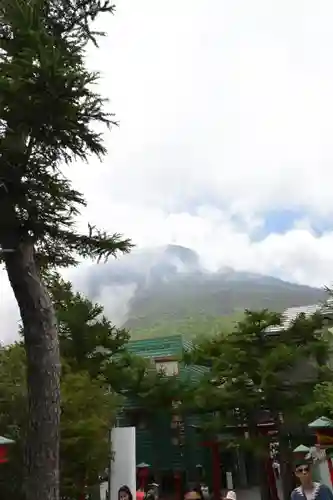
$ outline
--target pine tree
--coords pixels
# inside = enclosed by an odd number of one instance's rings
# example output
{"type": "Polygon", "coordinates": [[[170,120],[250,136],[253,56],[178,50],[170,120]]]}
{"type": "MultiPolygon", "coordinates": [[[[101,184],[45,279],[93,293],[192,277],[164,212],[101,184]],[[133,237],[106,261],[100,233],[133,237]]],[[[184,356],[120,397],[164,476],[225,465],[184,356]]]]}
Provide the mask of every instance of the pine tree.
{"type": "Polygon", "coordinates": [[[184,384],[176,377],[169,377],[158,371],[150,361],[128,351],[129,332],[123,328],[117,328],[104,314],[103,306],[98,303],[94,303],[81,293],[74,291],[72,284],[61,279],[58,273],[52,273],[52,276],[48,276],[48,286],[56,312],[59,332],[60,350],[62,356],[73,371],[84,370],[89,373],[93,380],[101,376],[106,385],[112,388],[114,392],[120,395],[136,399],[140,406],[153,413],[159,410],[171,410],[172,403],[183,391],[184,384]]]}
{"type": "MultiPolygon", "coordinates": [[[[48,279],[48,287],[56,313],[59,333],[60,349],[61,355],[73,371],[84,370],[88,372],[93,379],[101,375],[105,376],[106,365],[113,363],[116,371],[121,371],[120,359],[127,354],[127,345],[129,338],[129,332],[123,328],[117,328],[104,314],[103,305],[93,302],[80,292],[75,292],[71,283],[61,279],[58,273],[52,275],[52,279],[48,279]]],[[[116,376],[121,377],[120,373],[116,376]]]]}
{"type": "Polygon", "coordinates": [[[114,8],[108,0],[0,0],[0,256],[4,264],[19,307],[23,325],[27,363],[28,409],[28,429],[26,443],[26,500],[57,500],[59,496],[59,433],[60,399],[59,389],[60,365],[56,318],[52,303],[42,278],[43,271],[50,267],[75,265],[80,257],[105,258],[130,249],[130,242],[118,234],[110,235],[93,227],[84,235],[75,229],[75,219],[85,202],[82,194],[75,190],[60,168],[76,160],[87,161],[92,154],[102,158],[106,152],[101,133],[96,130],[95,123],[111,127],[113,119],[104,109],[105,102],[92,87],[98,80],[98,74],[86,70],[84,59],[87,42],[96,43],[97,35],[90,26],[100,13],[112,13],[114,8]]]}
{"type": "MultiPolygon", "coordinates": [[[[52,279],[48,276],[48,285],[55,309],[59,333],[59,343],[62,362],[61,393],[61,403],[62,407],[60,451],[61,478],[60,489],[64,498],[81,497],[86,487],[98,484],[98,475],[106,469],[108,454],[108,430],[115,421],[123,404],[125,398],[135,399],[151,422],[159,412],[171,411],[172,402],[180,398],[181,382],[175,377],[167,377],[157,372],[155,366],[145,359],[131,354],[128,350],[129,335],[126,330],[116,328],[103,314],[103,307],[91,301],[81,293],[75,292],[71,284],[61,279],[58,273],[52,273],[52,279]]],[[[25,374],[26,358],[22,342],[0,349],[0,434],[13,438],[16,442],[10,462],[5,468],[0,467],[0,483],[2,495],[5,500],[14,497],[21,500],[23,492],[22,483],[22,458],[20,454],[25,437],[27,420],[26,409],[26,384],[24,378],[25,374]]]]}

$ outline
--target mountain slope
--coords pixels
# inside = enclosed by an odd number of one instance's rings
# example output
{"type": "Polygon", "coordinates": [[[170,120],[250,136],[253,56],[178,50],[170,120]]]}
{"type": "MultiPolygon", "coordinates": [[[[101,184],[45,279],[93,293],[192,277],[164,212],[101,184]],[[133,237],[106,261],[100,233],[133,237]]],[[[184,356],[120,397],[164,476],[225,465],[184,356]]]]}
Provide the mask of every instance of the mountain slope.
{"type": "Polygon", "coordinates": [[[222,328],[227,323],[232,323],[232,318],[239,319],[241,311],[245,309],[261,309],[266,308],[280,312],[289,307],[312,304],[322,300],[323,296],[321,291],[288,283],[264,281],[237,278],[237,280],[228,281],[223,274],[208,276],[204,275],[200,276],[193,275],[181,276],[171,281],[156,284],[138,294],[132,299],[129,316],[126,326],[135,332],[142,334],[148,334],[163,335],[175,330],[180,330],[185,334],[190,334],[192,328],[193,334],[210,333],[216,330],[217,325],[222,328]]]}
{"type": "Polygon", "coordinates": [[[166,247],[147,251],[139,251],[107,266],[99,275],[95,271],[90,278],[90,293],[97,298],[100,287],[133,286],[134,293],[127,305],[128,312],[125,326],[130,328],[134,337],[164,336],[179,332],[187,335],[208,334],[231,326],[233,321],[240,318],[244,309],[258,309],[267,308],[279,312],[289,307],[307,305],[319,302],[324,299],[324,291],[317,289],[286,282],[274,278],[246,272],[237,272],[229,268],[223,268],[215,273],[208,272],[201,267],[198,255],[190,249],[174,245],[170,245],[166,247]]]}

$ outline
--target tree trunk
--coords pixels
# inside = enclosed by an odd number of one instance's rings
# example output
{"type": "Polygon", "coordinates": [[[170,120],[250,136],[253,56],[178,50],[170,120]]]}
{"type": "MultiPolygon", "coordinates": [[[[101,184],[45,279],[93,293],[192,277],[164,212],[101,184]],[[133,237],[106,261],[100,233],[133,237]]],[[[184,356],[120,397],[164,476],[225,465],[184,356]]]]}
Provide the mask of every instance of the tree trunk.
{"type": "MultiPolygon", "coordinates": [[[[268,453],[268,449],[266,450],[253,450],[256,458],[256,463],[257,473],[259,481],[260,495],[261,500],[271,500],[269,484],[267,475],[266,464],[268,453]]],[[[255,440],[257,440],[260,436],[257,423],[255,416],[251,415],[248,418],[248,425],[249,437],[255,440]]]]}
{"type": "Polygon", "coordinates": [[[60,360],[56,319],[52,303],[48,293],[42,281],[34,255],[34,246],[30,243],[21,243],[14,251],[6,252],[4,256],[7,273],[19,307],[24,329],[25,348],[27,359],[28,417],[28,422],[25,461],[25,479],[24,488],[26,500],[59,500],[59,432],[60,410],[60,360]]]}
{"type": "Polygon", "coordinates": [[[293,476],[291,451],[286,440],[286,436],[281,432],[279,439],[280,458],[281,476],[281,483],[283,494],[284,500],[288,500],[294,487],[293,480],[293,476]]]}
{"type": "Polygon", "coordinates": [[[260,496],[261,500],[272,500],[270,492],[269,484],[267,475],[266,462],[267,458],[262,456],[258,456],[257,459],[257,463],[259,480],[260,496]]]}
{"type": "Polygon", "coordinates": [[[281,487],[283,496],[283,500],[287,500],[289,499],[294,486],[293,487],[292,451],[289,442],[289,434],[287,429],[285,420],[277,413],[274,418],[276,426],[278,432],[279,454],[280,469],[281,487]]]}

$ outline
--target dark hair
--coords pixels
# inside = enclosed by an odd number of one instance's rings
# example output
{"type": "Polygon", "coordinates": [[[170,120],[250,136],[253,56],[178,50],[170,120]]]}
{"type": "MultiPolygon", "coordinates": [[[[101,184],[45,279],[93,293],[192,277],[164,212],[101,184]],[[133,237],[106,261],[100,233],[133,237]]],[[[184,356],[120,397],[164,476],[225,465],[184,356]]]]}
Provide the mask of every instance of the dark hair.
{"type": "Polygon", "coordinates": [[[124,485],[120,487],[118,491],[118,500],[120,499],[120,493],[122,492],[127,494],[129,498],[129,500],[133,500],[133,496],[131,492],[129,487],[126,485],[124,485]]]}
{"type": "Polygon", "coordinates": [[[183,493],[183,497],[188,493],[192,492],[196,492],[200,496],[201,500],[203,500],[203,494],[200,485],[199,485],[195,483],[190,483],[185,486],[183,493]]]}

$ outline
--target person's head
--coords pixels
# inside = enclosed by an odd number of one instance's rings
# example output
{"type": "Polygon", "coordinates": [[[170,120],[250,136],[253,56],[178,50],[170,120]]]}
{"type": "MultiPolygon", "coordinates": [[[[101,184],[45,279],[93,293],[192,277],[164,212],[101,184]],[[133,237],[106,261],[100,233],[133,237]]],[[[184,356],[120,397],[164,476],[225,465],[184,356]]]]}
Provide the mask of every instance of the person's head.
{"type": "Polygon", "coordinates": [[[227,494],[225,496],[223,495],[221,496],[221,500],[237,500],[237,497],[235,492],[231,490],[229,490],[227,494]]]}
{"type": "Polygon", "coordinates": [[[185,489],[184,496],[184,500],[203,500],[203,495],[200,486],[194,485],[188,485],[185,489]]]}
{"type": "Polygon", "coordinates": [[[121,487],[118,492],[118,500],[133,500],[133,497],[131,492],[128,486],[126,485],[125,485],[121,487]]]}
{"type": "Polygon", "coordinates": [[[312,482],[312,477],[311,462],[305,459],[302,461],[300,461],[295,464],[295,475],[298,479],[300,482],[302,486],[310,485],[312,482]]]}
{"type": "Polygon", "coordinates": [[[231,490],[229,490],[226,495],[227,496],[222,497],[223,500],[237,500],[237,497],[235,492],[231,490]]]}

